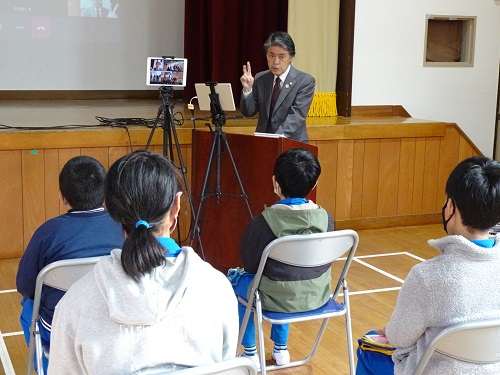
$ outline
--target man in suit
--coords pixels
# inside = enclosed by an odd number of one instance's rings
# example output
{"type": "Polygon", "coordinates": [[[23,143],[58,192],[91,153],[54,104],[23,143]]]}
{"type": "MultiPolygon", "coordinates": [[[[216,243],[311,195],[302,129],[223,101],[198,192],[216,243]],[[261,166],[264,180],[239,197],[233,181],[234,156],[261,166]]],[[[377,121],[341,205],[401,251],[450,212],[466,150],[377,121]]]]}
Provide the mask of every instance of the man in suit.
{"type": "Polygon", "coordinates": [[[91,7],[81,8],[81,16],[86,17],[108,17],[109,10],[106,8],[102,7],[102,0],[92,0],[92,5],[91,7]]]}
{"type": "Polygon", "coordinates": [[[258,111],[259,115],[256,130],[258,132],[281,134],[295,140],[307,143],[308,139],[305,119],[314,96],[315,80],[312,76],[293,67],[291,63],[295,54],[295,45],[289,33],[279,31],[271,34],[264,43],[264,47],[269,69],[256,74],[255,78],[252,76],[250,62],[243,66],[243,74],[240,79],[243,87],[240,103],[240,110],[245,117],[254,116],[258,111]]]}

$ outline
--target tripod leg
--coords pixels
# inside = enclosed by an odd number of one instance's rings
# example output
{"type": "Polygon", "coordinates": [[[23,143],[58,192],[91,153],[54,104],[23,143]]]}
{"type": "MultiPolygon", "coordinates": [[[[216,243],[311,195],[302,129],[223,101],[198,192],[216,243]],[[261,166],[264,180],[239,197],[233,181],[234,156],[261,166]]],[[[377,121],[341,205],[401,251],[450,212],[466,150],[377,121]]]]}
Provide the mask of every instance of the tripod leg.
{"type": "MultiPolygon", "coordinates": [[[[172,136],[173,132],[175,132],[175,128],[173,125],[173,118],[171,108],[168,101],[168,98],[164,98],[163,111],[163,155],[167,156],[171,161],[175,164],[173,149],[172,136]]],[[[176,230],[177,230],[178,242],[180,244],[182,243],[181,232],[181,226],[182,225],[178,224],[176,230]]],[[[182,157],[177,140],[176,139],[176,144],[179,158],[182,163],[182,157]]],[[[183,181],[186,183],[186,180],[183,181]]]]}
{"type": "MultiPolygon", "coordinates": [[[[173,123],[173,118],[172,111],[171,107],[169,107],[170,129],[171,134],[170,139],[174,138],[180,169],[182,174],[188,200],[191,212],[191,218],[192,222],[195,220],[194,207],[192,200],[192,195],[190,190],[188,181],[187,176],[187,169],[185,166],[181,151],[179,142],[178,137],[175,126],[173,123]]],[[[170,142],[170,146],[171,160],[173,160],[172,142],[170,142]]]]}
{"type": "MultiPolygon", "coordinates": [[[[253,219],[253,215],[249,204],[248,197],[245,191],[235,162],[230,148],[228,143],[226,134],[223,131],[221,134],[233,167],[243,198],[245,201],[251,219],[253,219]]],[[[220,169],[220,160],[218,165],[220,169]]]]}
{"type": "MultiPolygon", "coordinates": [[[[173,105],[170,105],[170,99],[173,94],[173,88],[164,86],[160,90],[161,96],[163,103],[158,112],[157,120],[155,126],[158,122],[161,113],[163,113],[163,155],[167,156],[174,163],[173,139],[174,139],[178,158],[179,160],[179,168],[182,174],[187,197],[189,202],[191,214],[191,227],[188,233],[192,232],[192,227],[194,219],[194,208],[192,200],[192,195],[189,186],[187,175],[187,169],[185,166],[176,130],[173,119],[173,105]]],[[[177,227],[178,238],[180,244],[182,241],[181,236],[180,223],[177,227]]],[[[148,147],[153,135],[154,128],[148,141],[148,147]]]]}
{"type": "Polygon", "coordinates": [[[200,217],[202,211],[202,207],[207,196],[206,193],[207,186],[214,154],[216,147],[220,150],[220,142],[219,138],[216,133],[212,133],[212,141],[211,150],[209,156],[206,170],[201,192],[200,195],[200,199],[194,223],[191,239],[191,247],[195,248],[194,247],[194,236],[196,235],[198,239],[200,246],[202,257],[205,261],[205,259],[203,248],[200,235],[200,229],[198,225],[200,217]]]}

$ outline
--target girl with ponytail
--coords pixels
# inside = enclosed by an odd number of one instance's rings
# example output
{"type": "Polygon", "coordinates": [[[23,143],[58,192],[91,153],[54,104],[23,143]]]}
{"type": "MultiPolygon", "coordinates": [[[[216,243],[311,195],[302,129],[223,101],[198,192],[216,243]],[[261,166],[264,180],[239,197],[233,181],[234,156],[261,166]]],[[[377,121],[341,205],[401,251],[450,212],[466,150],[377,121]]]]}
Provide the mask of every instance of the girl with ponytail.
{"type": "Polygon", "coordinates": [[[205,262],[189,247],[181,247],[169,236],[177,224],[182,192],[178,169],[165,156],[145,151],[138,151],[120,158],[110,167],[105,184],[105,204],[112,218],[122,226],[126,238],[121,249],[113,250],[110,257],[104,257],[96,265],[93,271],[74,284],[56,308],[52,333],[53,341],[49,373],[71,373],[77,368],[89,374],[122,374],[145,373],[151,368],[161,368],[166,371],[208,364],[234,357],[236,353],[238,330],[237,302],[230,284],[225,276],[205,262]]]}

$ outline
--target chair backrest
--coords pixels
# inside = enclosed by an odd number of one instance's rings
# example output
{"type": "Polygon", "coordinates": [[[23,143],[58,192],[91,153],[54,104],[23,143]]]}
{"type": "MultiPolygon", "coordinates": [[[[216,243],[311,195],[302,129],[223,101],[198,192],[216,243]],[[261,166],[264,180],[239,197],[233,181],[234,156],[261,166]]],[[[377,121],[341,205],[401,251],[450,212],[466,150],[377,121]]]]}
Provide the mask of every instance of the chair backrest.
{"type": "Polygon", "coordinates": [[[269,243],[264,250],[261,259],[255,278],[256,280],[260,280],[268,257],[274,259],[283,263],[295,266],[304,267],[315,267],[331,263],[345,254],[348,253],[344,266],[340,274],[332,297],[336,298],[341,288],[344,279],[354,256],[359,240],[358,234],[353,230],[347,229],[335,231],[300,235],[291,235],[278,238],[269,243]]]}
{"type": "Polygon", "coordinates": [[[481,364],[500,362],[500,319],[489,319],[477,321],[461,323],[453,325],[445,329],[435,336],[427,346],[424,353],[419,361],[416,369],[413,375],[418,375],[422,374],[424,369],[432,355],[435,351],[461,361],[471,362],[481,364]]]}
{"type": "Polygon", "coordinates": [[[68,290],[71,285],[83,276],[92,270],[94,266],[101,257],[82,258],[62,260],[51,263],[42,269],[39,273],[36,281],[37,285],[41,286],[44,284],[63,291],[68,290]]]}
{"type": "MultiPolygon", "coordinates": [[[[31,337],[30,342],[29,353],[27,363],[27,374],[31,374],[32,359],[35,352],[35,341],[38,341],[37,345],[41,345],[39,335],[37,334],[38,337],[33,337],[34,332],[36,332],[36,322],[38,319],[43,285],[47,285],[63,291],[67,291],[71,285],[83,276],[92,270],[94,266],[101,257],[91,257],[89,258],[81,258],[56,261],[44,267],[37,276],[35,289],[32,318],[30,330],[31,337]]],[[[39,347],[36,360],[39,369],[41,369],[41,351],[39,347]]]]}
{"type": "Polygon", "coordinates": [[[134,374],[155,375],[211,375],[257,375],[258,372],[255,364],[249,357],[236,357],[236,358],[214,363],[212,364],[200,366],[179,370],[173,371],[167,370],[172,366],[162,366],[134,373],[134,374]],[[167,368],[166,372],[161,368],[167,368]]]}

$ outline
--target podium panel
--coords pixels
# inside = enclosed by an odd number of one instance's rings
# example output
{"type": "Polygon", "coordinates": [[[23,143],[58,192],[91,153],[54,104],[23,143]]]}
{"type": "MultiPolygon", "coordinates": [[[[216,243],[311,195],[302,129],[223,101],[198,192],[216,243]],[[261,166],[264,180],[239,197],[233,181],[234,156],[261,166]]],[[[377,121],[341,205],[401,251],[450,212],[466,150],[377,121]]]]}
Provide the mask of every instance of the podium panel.
{"type": "MultiPolygon", "coordinates": [[[[251,218],[243,193],[237,178],[236,170],[240,177],[243,190],[246,194],[253,218],[261,213],[265,205],[271,206],[279,198],[273,193],[272,180],[275,159],[285,150],[297,147],[306,149],[317,155],[317,147],[285,138],[277,138],[259,137],[251,135],[229,134],[223,133],[221,137],[209,132],[193,130],[192,165],[193,174],[192,191],[195,214],[198,210],[205,177],[208,178],[198,220],[200,238],[194,237],[193,247],[200,255],[204,255],[205,260],[224,273],[230,268],[240,266],[239,245],[245,227],[251,218]],[[226,138],[237,169],[234,168],[224,140],[220,139],[220,157],[217,157],[217,146],[213,137],[226,138]],[[209,159],[212,154],[213,158],[209,166],[209,159]],[[214,153],[210,152],[215,144],[214,153]],[[216,168],[219,161],[221,168],[216,168]]],[[[315,190],[307,197],[315,201],[315,190]]]]}

